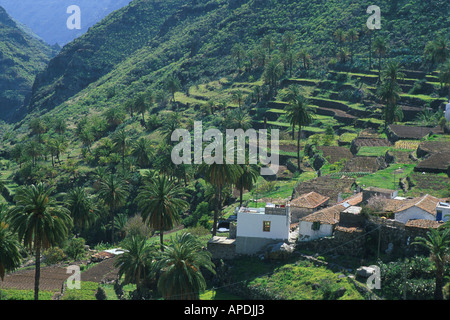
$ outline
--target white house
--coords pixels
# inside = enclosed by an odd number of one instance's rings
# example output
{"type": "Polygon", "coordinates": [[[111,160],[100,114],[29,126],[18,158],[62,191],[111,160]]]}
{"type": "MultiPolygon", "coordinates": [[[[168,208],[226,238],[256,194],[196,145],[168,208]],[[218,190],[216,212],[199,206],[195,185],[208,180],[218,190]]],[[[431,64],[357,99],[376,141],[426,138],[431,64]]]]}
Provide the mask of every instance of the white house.
{"type": "Polygon", "coordinates": [[[347,209],[362,203],[362,193],[358,193],[345,200],[338,203],[332,206],[322,209],[300,219],[299,224],[299,234],[298,241],[308,241],[330,236],[332,236],[334,231],[334,227],[340,222],[340,214],[347,209]]]}
{"type": "Polygon", "coordinates": [[[443,221],[445,222],[449,220],[450,218],[450,204],[445,202],[439,202],[437,206],[436,207],[436,220],[439,221],[443,221]]]}
{"type": "Polygon", "coordinates": [[[268,244],[289,240],[290,228],[290,215],[289,206],[277,206],[268,204],[265,208],[240,208],[237,214],[236,245],[236,253],[241,254],[255,254],[268,244]]]}
{"type": "Polygon", "coordinates": [[[299,224],[299,241],[308,241],[333,235],[334,226],[339,222],[339,214],[346,208],[342,205],[337,204],[333,206],[320,210],[305,217],[300,219],[299,224]]]}
{"type": "Polygon", "coordinates": [[[445,216],[447,211],[450,214],[449,208],[437,198],[427,194],[427,195],[411,199],[402,200],[400,205],[396,208],[395,213],[395,220],[402,223],[406,223],[410,220],[417,220],[421,219],[425,220],[446,221],[450,218],[445,216]]]}

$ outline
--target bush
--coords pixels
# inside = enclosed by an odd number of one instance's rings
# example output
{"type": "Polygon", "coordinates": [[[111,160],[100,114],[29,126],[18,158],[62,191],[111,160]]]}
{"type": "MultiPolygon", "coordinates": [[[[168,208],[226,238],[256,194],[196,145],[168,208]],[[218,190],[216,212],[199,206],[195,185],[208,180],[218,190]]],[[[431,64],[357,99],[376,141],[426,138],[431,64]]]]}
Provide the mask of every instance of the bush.
{"type": "Polygon", "coordinates": [[[99,300],[107,300],[107,296],[105,291],[102,287],[98,287],[98,289],[95,295],[96,299],[99,300]]]}
{"type": "Polygon", "coordinates": [[[66,256],[61,248],[57,247],[53,247],[48,249],[43,252],[43,257],[46,264],[55,264],[59,262],[64,260],[66,257],[66,256]]]}
{"type": "Polygon", "coordinates": [[[77,259],[85,254],[85,240],[82,238],[75,238],[70,241],[68,246],[66,249],[66,254],[71,258],[76,260],[77,259]]]}

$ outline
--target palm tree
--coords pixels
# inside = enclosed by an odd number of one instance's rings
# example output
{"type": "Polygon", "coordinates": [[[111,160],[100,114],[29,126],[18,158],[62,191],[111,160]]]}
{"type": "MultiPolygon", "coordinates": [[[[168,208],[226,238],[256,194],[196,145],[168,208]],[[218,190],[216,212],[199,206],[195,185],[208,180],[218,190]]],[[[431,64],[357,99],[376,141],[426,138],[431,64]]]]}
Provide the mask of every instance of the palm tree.
{"type": "Polygon", "coordinates": [[[153,102],[153,100],[152,96],[148,97],[144,94],[140,94],[136,99],[134,103],[134,107],[137,113],[142,115],[142,120],[145,125],[145,114],[150,108],[153,102]],[[148,101],[146,100],[147,98],[148,100],[148,101]]]}
{"type": "Polygon", "coordinates": [[[347,48],[340,48],[338,51],[338,58],[339,58],[341,63],[345,64],[346,63],[349,56],[351,56],[351,54],[348,50],[347,48]]]}
{"type": "Polygon", "coordinates": [[[171,75],[166,79],[165,83],[165,87],[167,91],[168,90],[172,97],[172,102],[175,102],[175,93],[179,91],[181,86],[180,81],[175,75],[171,75]]]}
{"type": "Polygon", "coordinates": [[[136,141],[133,145],[132,156],[136,159],[136,163],[142,168],[148,167],[150,165],[153,154],[152,146],[149,140],[145,138],[140,138],[140,139],[136,141]]]}
{"type": "Polygon", "coordinates": [[[395,121],[400,121],[403,117],[403,113],[401,109],[397,104],[397,103],[400,98],[401,87],[398,84],[398,80],[404,78],[404,74],[399,63],[395,62],[389,62],[387,66],[382,73],[382,82],[378,90],[378,96],[385,104],[384,114],[385,118],[385,126],[394,122],[395,121]]]}
{"type": "Polygon", "coordinates": [[[48,131],[48,127],[46,122],[43,118],[39,117],[38,117],[31,120],[29,125],[33,135],[37,135],[38,137],[38,141],[41,142],[41,135],[48,131]]]}
{"type": "Polygon", "coordinates": [[[117,257],[113,265],[118,268],[118,274],[119,278],[124,277],[123,284],[136,284],[137,291],[140,292],[144,281],[148,277],[154,272],[154,268],[153,258],[156,252],[154,245],[150,244],[145,237],[135,236],[131,236],[130,238],[123,242],[124,253],[117,257]]]}
{"type": "Polygon", "coordinates": [[[450,59],[447,59],[446,62],[441,65],[439,69],[439,79],[441,83],[441,87],[443,83],[444,84],[447,86],[448,86],[448,98],[450,101],[450,59]]]}
{"type": "Polygon", "coordinates": [[[32,158],[33,167],[35,167],[37,163],[37,159],[41,156],[43,152],[43,148],[40,142],[36,141],[37,140],[33,140],[28,143],[27,144],[24,149],[24,153],[28,156],[32,158]]]}
{"type": "Polygon", "coordinates": [[[35,185],[25,186],[18,189],[15,196],[15,200],[16,204],[9,213],[10,224],[13,231],[16,232],[20,240],[31,249],[34,249],[36,262],[35,263],[35,279],[34,298],[38,301],[39,293],[40,269],[40,260],[41,250],[57,245],[67,239],[69,230],[72,226],[72,221],[69,210],[59,205],[55,199],[51,197],[55,189],[54,187],[48,187],[42,183],[35,185]]]}
{"type": "Polygon", "coordinates": [[[379,80],[381,80],[381,60],[382,56],[386,54],[387,47],[385,39],[381,37],[377,37],[374,42],[373,45],[375,53],[379,54],[378,55],[378,62],[379,76],[379,80]]]}
{"type": "Polygon", "coordinates": [[[85,189],[81,187],[75,187],[66,194],[65,198],[65,202],[70,213],[75,227],[81,230],[85,229],[89,226],[95,221],[97,217],[94,203],[87,193],[85,189]]]}
{"type": "Polygon", "coordinates": [[[152,228],[160,231],[160,239],[161,251],[164,251],[163,242],[163,236],[164,232],[173,229],[175,225],[179,220],[179,212],[188,206],[188,204],[184,199],[186,194],[183,188],[177,185],[165,175],[158,175],[150,182],[139,188],[139,192],[137,198],[138,206],[141,211],[141,215],[144,221],[152,228]]]}
{"type": "Polygon", "coordinates": [[[21,257],[19,249],[20,245],[16,237],[9,228],[9,225],[6,219],[6,205],[0,203],[0,277],[3,282],[6,271],[11,271],[15,269],[20,265],[21,257]]]}
{"type": "Polygon", "coordinates": [[[238,90],[234,92],[233,91],[232,97],[232,101],[238,104],[238,106],[240,109],[243,102],[244,98],[242,91],[238,90]]]}
{"type": "Polygon", "coordinates": [[[129,145],[129,141],[128,134],[124,129],[121,129],[115,133],[113,137],[114,146],[117,151],[120,152],[122,160],[122,168],[124,171],[125,167],[125,155],[129,145]]]}
{"type": "Polygon", "coordinates": [[[10,152],[10,156],[14,159],[19,166],[20,169],[23,162],[23,157],[25,152],[24,149],[24,144],[22,143],[17,143],[19,144],[15,144],[13,148],[12,148],[10,152]]]}
{"type": "Polygon", "coordinates": [[[225,120],[228,129],[240,129],[247,130],[252,127],[252,119],[250,115],[245,111],[241,109],[235,109],[228,113],[225,120]]]}
{"type": "Polygon", "coordinates": [[[200,270],[205,269],[215,274],[214,265],[211,260],[211,255],[208,251],[204,250],[202,245],[191,233],[183,233],[181,236],[177,235],[165,249],[160,258],[158,265],[162,272],[157,285],[159,291],[165,300],[198,300],[200,294],[206,287],[206,282],[200,270]]]}
{"type": "Polygon", "coordinates": [[[308,103],[307,99],[300,95],[297,96],[297,97],[290,101],[289,105],[286,108],[287,114],[287,118],[292,126],[293,128],[293,139],[294,137],[294,127],[299,126],[298,132],[297,143],[297,155],[298,169],[300,172],[300,146],[301,130],[302,126],[310,124],[312,120],[312,116],[308,108],[308,103]]]}
{"type": "Polygon", "coordinates": [[[434,296],[435,300],[443,300],[443,295],[442,290],[444,278],[444,265],[448,262],[449,258],[450,233],[450,229],[444,229],[438,230],[434,229],[430,229],[427,233],[427,237],[416,237],[414,244],[424,247],[430,251],[430,259],[434,262],[436,270],[436,280],[435,291],[434,296]]]}
{"type": "Polygon", "coordinates": [[[385,127],[386,127],[396,121],[401,121],[403,118],[403,114],[402,109],[398,106],[397,102],[400,98],[399,94],[401,91],[400,86],[395,82],[384,81],[379,87],[377,93],[378,97],[385,103],[384,113],[385,127]]]}
{"type": "Polygon", "coordinates": [[[272,35],[268,34],[262,39],[261,46],[266,49],[267,49],[269,58],[271,57],[271,54],[275,44],[273,39],[272,35]]]}
{"type": "Polygon", "coordinates": [[[66,122],[64,118],[58,118],[53,121],[52,126],[54,130],[57,134],[62,134],[66,132],[67,126],[66,122]]]}
{"type": "Polygon", "coordinates": [[[239,203],[240,203],[240,207],[242,207],[243,197],[243,190],[245,189],[249,191],[251,191],[259,176],[260,172],[257,167],[258,166],[247,163],[245,164],[241,164],[242,172],[241,174],[236,181],[236,188],[239,189],[240,194],[240,198],[239,203]]]}
{"type": "Polygon", "coordinates": [[[128,220],[128,215],[124,213],[120,213],[115,216],[113,224],[114,230],[118,230],[117,231],[119,235],[120,239],[124,239],[126,236],[126,228],[128,220]]]}
{"type": "Polygon", "coordinates": [[[383,70],[382,75],[383,80],[385,80],[391,82],[396,82],[399,80],[403,79],[406,75],[404,74],[401,66],[400,63],[394,61],[390,61],[387,65],[385,69],[383,70]]]}
{"type": "Polygon", "coordinates": [[[344,31],[340,28],[339,28],[337,29],[336,29],[333,35],[335,40],[336,40],[339,45],[340,49],[341,48],[343,44],[346,40],[346,35],[344,31]]]}
{"type": "Polygon", "coordinates": [[[269,85],[270,96],[274,95],[273,94],[273,91],[276,87],[278,82],[281,78],[283,74],[283,68],[278,58],[277,57],[273,57],[267,64],[267,65],[264,71],[263,76],[265,83],[269,85]]]}
{"type": "Polygon", "coordinates": [[[424,50],[425,57],[430,63],[430,67],[433,68],[437,64],[444,63],[449,56],[449,49],[445,37],[441,36],[434,40],[427,43],[424,50]]]}
{"type": "Polygon", "coordinates": [[[55,153],[55,155],[59,164],[61,163],[60,159],[60,155],[64,152],[65,152],[68,146],[68,143],[66,137],[62,135],[58,135],[58,136],[52,139],[51,140],[51,144],[53,149],[55,153]]]}
{"type": "Polygon", "coordinates": [[[120,176],[115,174],[108,174],[104,179],[100,180],[100,184],[98,193],[100,197],[110,209],[111,221],[111,239],[114,244],[114,231],[113,227],[115,214],[118,208],[125,204],[126,201],[129,194],[129,189],[128,185],[124,179],[120,176]]]}
{"type": "Polygon", "coordinates": [[[352,29],[347,32],[347,37],[350,41],[350,52],[351,64],[353,65],[354,47],[354,42],[358,40],[359,36],[358,32],[354,29],[352,29]]]}
{"type": "Polygon", "coordinates": [[[218,217],[221,210],[221,192],[224,186],[229,185],[235,184],[238,178],[242,173],[242,169],[239,165],[235,164],[227,164],[223,160],[220,164],[215,162],[211,164],[204,163],[200,165],[199,169],[199,173],[203,174],[206,181],[216,187],[216,196],[214,216],[213,229],[212,235],[215,236],[216,234],[218,217]]]}
{"type": "Polygon", "coordinates": [[[302,60],[303,62],[303,67],[305,70],[309,68],[308,67],[311,61],[311,56],[308,49],[306,48],[301,48],[298,54],[298,58],[302,60]]]}
{"type": "Polygon", "coordinates": [[[236,43],[231,49],[231,54],[234,59],[236,59],[238,70],[240,73],[242,66],[242,62],[245,57],[246,52],[245,52],[244,48],[241,43],[236,43]]]}

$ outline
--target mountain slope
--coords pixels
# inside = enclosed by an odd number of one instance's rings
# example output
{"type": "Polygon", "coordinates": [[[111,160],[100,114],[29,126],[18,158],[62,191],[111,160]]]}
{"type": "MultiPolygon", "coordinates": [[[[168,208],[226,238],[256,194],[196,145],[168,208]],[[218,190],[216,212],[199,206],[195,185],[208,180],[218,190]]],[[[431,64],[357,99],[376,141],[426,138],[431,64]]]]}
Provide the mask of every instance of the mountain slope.
{"type": "Polygon", "coordinates": [[[63,102],[79,91],[106,74],[127,57],[147,43],[159,30],[166,17],[173,13],[174,7],[180,4],[182,0],[168,1],[156,1],[140,0],[132,3],[128,6],[111,14],[100,23],[90,29],[88,33],[68,44],[64,47],[58,56],[51,60],[46,70],[37,77],[30,105],[32,109],[36,108],[49,109],[63,102]]]}
{"type": "Polygon", "coordinates": [[[55,53],[49,46],[25,33],[11,18],[4,9],[0,6],[0,119],[7,120],[10,118],[13,112],[24,104],[31,94],[31,90],[35,76],[38,72],[43,70],[48,62],[55,53]]]}
{"type": "MultiPolygon", "coordinates": [[[[287,31],[293,32],[296,38],[295,52],[305,47],[309,49],[316,65],[325,66],[331,58],[335,58],[339,45],[334,38],[334,31],[339,28],[346,30],[355,29],[361,33],[355,45],[355,63],[360,67],[367,66],[369,37],[365,33],[367,29],[365,25],[369,15],[366,11],[370,1],[335,0],[331,1],[318,0],[304,1],[282,0],[259,0],[237,1],[225,0],[184,2],[173,0],[163,1],[135,1],[99,24],[84,36],[70,44],[51,62],[45,72],[38,77],[34,88],[31,109],[51,109],[64,102],[91,84],[95,87],[95,96],[103,94],[111,87],[120,88],[120,95],[124,98],[149,88],[160,88],[163,80],[169,73],[176,72],[185,86],[202,78],[213,79],[236,71],[235,63],[230,55],[233,44],[240,42],[246,51],[255,48],[266,34],[272,34],[278,48],[283,34],[287,31]],[[98,38],[104,36],[104,45],[96,45],[98,38]]],[[[436,1],[430,4],[414,0],[383,1],[378,2],[382,10],[382,29],[376,31],[375,36],[386,37],[388,50],[386,57],[401,59],[402,63],[419,67],[423,65],[422,56],[426,42],[433,39],[438,34],[447,35],[449,19],[441,12],[448,4],[444,1],[436,1]]],[[[89,88],[81,96],[94,94],[89,88]]]]}

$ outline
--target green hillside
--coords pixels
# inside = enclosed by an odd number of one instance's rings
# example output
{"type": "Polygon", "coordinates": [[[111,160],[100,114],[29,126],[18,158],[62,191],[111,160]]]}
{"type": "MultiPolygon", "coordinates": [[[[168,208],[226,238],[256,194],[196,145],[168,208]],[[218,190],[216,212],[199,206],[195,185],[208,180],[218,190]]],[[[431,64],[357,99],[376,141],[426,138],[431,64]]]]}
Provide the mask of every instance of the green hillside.
{"type": "Polygon", "coordinates": [[[20,108],[31,94],[32,87],[36,74],[44,69],[50,59],[55,53],[49,46],[27,34],[15,23],[2,7],[0,7],[0,119],[5,120],[9,120],[16,109],[20,108]]]}
{"type": "MultiPolygon", "coordinates": [[[[164,260],[163,244],[168,244],[166,253],[173,253],[179,240],[169,242],[168,232],[178,237],[187,231],[203,242],[186,246],[200,254],[217,229],[216,219],[232,218],[238,205],[264,207],[267,203],[284,205],[294,196],[315,191],[329,198],[329,206],[367,187],[394,189],[403,197],[415,197],[425,193],[441,198],[450,198],[450,147],[449,124],[443,112],[450,90],[448,20],[445,11],[446,1],[423,2],[414,0],[380,1],[383,28],[368,34],[366,26],[368,1],[334,0],[243,0],[183,1],[135,0],[130,5],[111,14],[81,37],[65,46],[36,77],[30,102],[20,121],[0,124],[0,210],[16,207],[20,188],[41,183],[54,187],[51,203],[68,209],[75,224],[58,244],[62,251],[73,254],[76,245],[104,248],[131,246],[127,252],[146,252],[142,261],[164,260]],[[203,166],[173,163],[172,152],[177,142],[171,141],[173,130],[183,128],[193,135],[195,121],[202,121],[203,129],[279,129],[279,169],[275,176],[263,176],[258,169],[247,166],[225,166],[229,169],[213,182],[203,166]],[[238,186],[247,177],[250,184],[238,186]],[[234,178],[232,169],[242,172],[234,178]]],[[[400,263],[386,279],[386,289],[380,296],[402,298],[395,281],[403,277],[403,263],[413,266],[409,280],[424,266],[405,258],[403,250],[376,252],[375,239],[365,228],[367,240],[357,244],[365,248],[363,255],[342,254],[327,249],[324,253],[295,248],[290,260],[255,257],[216,262],[217,277],[207,273],[210,264],[192,268],[196,276],[205,269],[207,287],[227,290],[228,285],[238,283],[243,292],[230,292],[240,297],[295,299],[368,299],[370,295],[359,291],[367,284],[353,274],[357,267],[377,261],[400,263]]],[[[157,287],[153,274],[139,283],[134,269],[128,269],[120,284],[142,285],[147,291],[133,291],[134,298],[172,298],[157,287]]],[[[417,274],[422,286],[408,286],[408,298],[432,299],[431,265],[417,274]]],[[[390,215],[382,208],[376,212],[364,204],[364,218],[390,215]]],[[[432,263],[421,251],[410,250],[409,254],[432,263]]],[[[166,269],[157,263],[151,269],[163,276],[166,269]]],[[[54,258],[65,259],[55,248],[54,258]]],[[[444,284],[449,289],[447,269],[444,284]]],[[[199,257],[205,264],[210,258],[199,257]]],[[[348,233],[360,231],[349,227],[348,233]]],[[[206,294],[202,283],[200,293],[206,294]]]]}
{"type": "MultiPolygon", "coordinates": [[[[30,105],[31,109],[51,109],[71,98],[90,84],[96,87],[96,94],[103,94],[112,87],[120,88],[118,101],[150,88],[161,88],[161,83],[169,73],[177,73],[184,88],[200,80],[214,80],[236,70],[236,64],[230,57],[231,48],[237,43],[241,43],[245,52],[245,63],[249,63],[247,53],[256,61],[260,42],[265,35],[271,34],[275,47],[279,50],[283,34],[288,31],[292,32],[296,40],[291,50],[296,53],[303,49],[307,49],[315,66],[326,66],[336,55],[341,45],[335,40],[334,33],[339,28],[345,31],[353,29],[359,32],[359,38],[352,44],[355,68],[367,68],[369,35],[366,26],[368,1],[261,1],[231,1],[225,0],[184,2],[176,1],[142,1],[138,0],[111,15],[93,28],[84,36],[65,47],[60,54],[37,79],[30,105]]],[[[439,34],[448,34],[444,26],[448,25],[448,18],[441,14],[446,1],[428,4],[418,1],[395,1],[381,1],[383,27],[371,37],[384,36],[389,47],[385,57],[395,58],[404,64],[415,67],[424,67],[423,52],[426,42],[439,34]]],[[[89,89],[77,97],[88,97],[93,91],[89,89]]]]}

